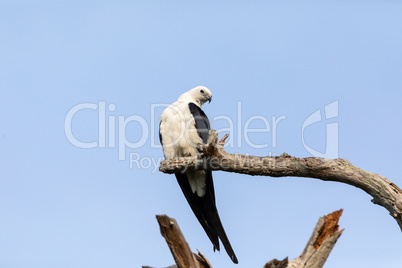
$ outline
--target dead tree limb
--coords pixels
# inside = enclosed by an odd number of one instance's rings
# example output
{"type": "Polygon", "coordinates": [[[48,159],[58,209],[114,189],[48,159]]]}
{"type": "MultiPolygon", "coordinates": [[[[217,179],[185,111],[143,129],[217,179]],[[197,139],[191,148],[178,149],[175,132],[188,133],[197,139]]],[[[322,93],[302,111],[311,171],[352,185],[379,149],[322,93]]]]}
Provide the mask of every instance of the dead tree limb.
{"type": "Polygon", "coordinates": [[[305,248],[300,256],[290,261],[286,258],[280,262],[276,259],[272,260],[265,264],[264,268],[321,268],[325,263],[329,255],[341,234],[342,234],[343,230],[339,231],[339,227],[338,222],[343,210],[341,209],[320,218],[305,248]]]}
{"type": "Polygon", "coordinates": [[[168,267],[189,268],[212,268],[209,262],[206,258],[199,250],[197,254],[192,253],[189,246],[184,237],[175,219],[170,218],[166,215],[157,215],[156,217],[160,227],[161,234],[165,239],[173,256],[177,266],[170,266],[168,267]]]}
{"type": "Polygon", "coordinates": [[[352,165],[349,161],[340,158],[336,159],[330,159],[315,157],[297,158],[284,153],[280,156],[276,157],[269,156],[265,157],[261,157],[237,154],[230,154],[225,151],[223,147],[226,136],[218,143],[218,135],[215,130],[211,130],[208,141],[206,145],[200,145],[199,149],[203,156],[202,158],[185,157],[181,158],[165,160],[161,162],[160,171],[167,173],[171,173],[182,172],[186,170],[203,170],[224,171],[252,175],[256,175],[276,177],[301,177],[314,178],[326,181],[334,181],[348,184],[356,187],[364,191],[373,197],[372,202],[386,208],[402,230],[402,190],[390,180],[376,173],[369,172],[352,165]]]}

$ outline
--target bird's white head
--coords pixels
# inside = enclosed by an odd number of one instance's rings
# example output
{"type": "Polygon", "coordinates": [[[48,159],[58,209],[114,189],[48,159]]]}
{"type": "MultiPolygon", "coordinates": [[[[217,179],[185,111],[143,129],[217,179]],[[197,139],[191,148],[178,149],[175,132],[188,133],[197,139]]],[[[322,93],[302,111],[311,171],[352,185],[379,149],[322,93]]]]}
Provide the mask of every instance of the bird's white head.
{"type": "Polygon", "coordinates": [[[208,101],[211,102],[212,98],[212,94],[210,90],[207,88],[203,86],[198,86],[192,89],[180,96],[180,98],[188,100],[193,102],[197,105],[200,106],[204,104],[204,103],[208,101]]]}

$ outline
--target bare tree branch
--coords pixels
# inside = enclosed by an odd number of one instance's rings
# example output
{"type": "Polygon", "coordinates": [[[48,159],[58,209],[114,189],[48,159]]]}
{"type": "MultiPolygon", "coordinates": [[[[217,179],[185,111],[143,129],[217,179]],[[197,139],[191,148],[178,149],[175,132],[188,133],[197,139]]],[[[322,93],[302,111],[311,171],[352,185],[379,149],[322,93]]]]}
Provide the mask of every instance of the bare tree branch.
{"type": "Polygon", "coordinates": [[[325,216],[320,218],[306,246],[301,255],[297,258],[293,260],[289,261],[287,268],[297,268],[301,267],[306,268],[321,268],[325,263],[329,255],[343,231],[344,230],[339,231],[339,227],[338,223],[343,211],[341,208],[341,210],[335,211],[325,216]]]}
{"type": "Polygon", "coordinates": [[[284,177],[288,176],[297,177],[304,177],[320,179],[326,181],[334,181],[348,184],[361,189],[373,197],[372,202],[382,206],[388,210],[391,216],[395,219],[402,231],[402,190],[390,180],[376,173],[369,172],[352,165],[349,161],[340,158],[336,159],[329,159],[316,157],[298,158],[290,156],[285,153],[278,157],[261,157],[237,154],[229,154],[223,148],[225,137],[218,143],[218,133],[211,129],[207,145],[200,145],[199,149],[203,156],[202,158],[185,157],[181,158],[165,160],[161,162],[160,171],[167,173],[171,173],[182,172],[189,169],[223,171],[252,175],[256,175],[276,177],[284,177]]]}
{"type": "Polygon", "coordinates": [[[333,212],[325,216],[320,218],[305,248],[300,256],[290,261],[289,262],[287,257],[281,261],[275,259],[268,262],[264,265],[264,268],[321,268],[325,263],[329,255],[341,234],[342,234],[343,230],[339,231],[339,227],[338,222],[343,210],[333,212]]]}
{"type": "Polygon", "coordinates": [[[175,219],[170,218],[165,215],[157,215],[156,217],[160,227],[161,234],[165,239],[173,256],[176,263],[179,268],[183,268],[187,267],[192,268],[197,268],[199,267],[196,263],[195,259],[191,251],[189,246],[186,241],[175,219]]]}
{"type": "MultiPolygon", "coordinates": [[[[205,256],[198,250],[198,254],[192,253],[189,246],[184,237],[175,219],[170,218],[166,215],[157,215],[156,217],[160,227],[161,234],[165,239],[173,256],[177,266],[169,266],[168,268],[172,267],[185,268],[212,268],[209,262],[205,256]]],[[[144,268],[149,266],[143,266],[144,268]]]]}

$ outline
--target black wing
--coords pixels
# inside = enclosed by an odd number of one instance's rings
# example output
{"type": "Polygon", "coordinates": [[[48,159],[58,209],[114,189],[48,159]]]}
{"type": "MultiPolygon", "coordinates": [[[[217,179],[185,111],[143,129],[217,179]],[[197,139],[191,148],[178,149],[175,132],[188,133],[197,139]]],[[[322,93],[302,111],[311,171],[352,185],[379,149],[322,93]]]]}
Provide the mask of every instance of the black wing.
{"type": "MultiPolygon", "coordinates": [[[[222,225],[216,206],[213,181],[211,171],[206,171],[206,191],[205,195],[201,197],[192,192],[186,173],[175,173],[176,177],[179,184],[191,208],[214,246],[214,249],[220,250],[218,237],[220,238],[228,254],[234,263],[238,263],[237,259],[222,225]]],[[[210,128],[210,124],[208,119],[204,112],[199,107],[193,103],[189,103],[189,108],[195,120],[195,126],[199,135],[205,144],[207,141],[210,128]]]]}
{"type": "Polygon", "coordinates": [[[193,103],[189,103],[189,108],[194,118],[195,122],[195,126],[197,130],[199,136],[200,136],[204,143],[207,143],[210,128],[210,124],[209,120],[205,114],[198,106],[193,103]]]}
{"type": "MultiPolygon", "coordinates": [[[[204,144],[206,144],[209,136],[210,124],[208,117],[206,115],[203,110],[193,103],[188,103],[189,107],[191,114],[192,114],[195,121],[195,126],[197,130],[198,135],[200,136],[203,141],[204,144]]],[[[212,179],[212,172],[210,171],[206,171],[207,177],[207,178],[211,177],[211,183],[210,185],[208,184],[209,180],[207,180],[207,190],[210,190],[213,197],[214,205],[215,203],[215,198],[214,187],[212,179]]]]}

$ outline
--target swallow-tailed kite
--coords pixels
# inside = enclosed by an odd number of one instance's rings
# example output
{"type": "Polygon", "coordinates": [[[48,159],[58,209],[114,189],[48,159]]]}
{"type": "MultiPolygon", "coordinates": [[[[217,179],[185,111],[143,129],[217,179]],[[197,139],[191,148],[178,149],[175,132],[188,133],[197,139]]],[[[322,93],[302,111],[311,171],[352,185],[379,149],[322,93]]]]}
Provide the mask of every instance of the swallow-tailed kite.
{"type": "MultiPolygon", "coordinates": [[[[207,101],[211,102],[212,96],[210,90],[202,86],[198,86],[181,95],[178,100],[166,108],[162,113],[160,117],[160,127],[159,134],[165,158],[170,159],[179,157],[198,156],[197,144],[207,143],[210,126],[209,120],[200,107],[207,101]]],[[[190,206],[212,243],[215,249],[220,250],[218,237],[222,242],[229,256],[234,263],[238,263],[237,259],[222,225],[216,206],[213,180],[211,171],[188,171],[184,173],[175,173],[177,180],[190,206]]]]}

